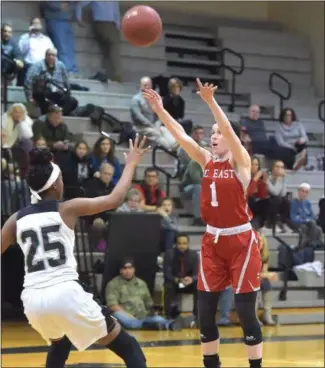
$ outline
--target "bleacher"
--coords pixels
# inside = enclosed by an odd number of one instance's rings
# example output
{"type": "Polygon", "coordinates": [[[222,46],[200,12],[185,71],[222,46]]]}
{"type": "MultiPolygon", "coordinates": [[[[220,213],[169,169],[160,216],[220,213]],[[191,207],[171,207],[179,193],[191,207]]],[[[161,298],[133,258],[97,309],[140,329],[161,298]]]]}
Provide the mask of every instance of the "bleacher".
{"type": "MultiPolygon", "coordinates": [[[[310,138],[308,152],[312,157],[324,153],[324,125],[317,116],[317,101],[311,81],[311,70],[310,51],[306,40],[295,34],[284,32],[271,25],[269,30],[265,24],[261,29],[254,29],[232,22],[230,26],[224,25],[214,29],[198,29],[170,24],[166,27],[165,34],[157,44],[147,49],[139,49],[131,46],[122,39],[121,56],[123,83],[103,83],[86,79],[95,73],[101,65],[102,57],[89,24],[85,29],[75,25],[77,59],[81,72],[85,78],[70,81],[89,88],[89,92],[73,91],[73,96],[77,98],[81,106],[91,102],[102,107],[121,121],[130,121],[129,107],[132,96],[138,89],[138,83],[141,76],[150,75],[179,76],[186,84],[182,94],[186,102],[186,117],[203,126],[207,137],[210,133],[213,120],[207,108],[193,92],[195,76],[221,85],[217,93],[217,100],[227,109],[231,103],[231,89],[232,73],[227,69],[222,67],[222,62],[235,69],[239,67],[237,55],[225,52],[225,59],[221,58],[220,50],[224,48],[232,49],[243,56],[245,68],[242,74],[236,76],[235,111],[227,113],[231,121],[239,121],[241,115],[246,114],[249,103],[256,103],[262,106],[262,118],[267,119],[267,130],[272,134],[278,113],[278,97],[271,93],[268,87],[269,74],[276,71],[287,78],[292,85],[292,97],[286,104],[296,110],[298,116],[303,123],[310,138]]],[[[290,308],[315,308],[315,310],[307,309],[298,315],[284,315],[279,312],[278,319],[279,323],[297,323],[324,322],[324,315],[320,307],[324,307],[324,296],[319,290],[325,286],[323,279],[309,288],[305,288],[296,281],[290,282],[287,301],[278,301],[278,293],[282,286],[282,280],[274,284],[274,313],[281,309],[290,308]]],[[[312,187],[311,196],[314,212],[318,212],[318,201],[324,194],[324,171],[310,171],[288,172],[287,181],[288,191],[295,194],[297,186],[307,178],[312,187]]],[[[3,12],[13,24],[15,36],[25,32],[30,17],[39,14],[37,2],[8,2],[3,4],[3,12]]],[[[92,146],[99,136],[98,129],[86,118],[65,117],[64,120],[73,134],[80,135],[92,146]]],[[[190,242],[192,249],[199,250],[203,228],[190,226],[191,214],[185,207],[177,209],[180,215],[181,230],[190,233],[190,242]]],[[[8,86],[8,103],[26,102],[22,87],[8,86]]],[[[278,242],[272,235],[267,235],[270,252],[270,268],[277,268],[278,242]]],[[[175,164],[173,158],[160,151],[157,155],[157,165],[173,172],[175,164]]],[[[146,167],[152,166],[152,153],[147,153],[136,173],[136,179],[141,180],[146,167]]],[[[90,255],[89,243],[79,256],[94,258],[92,262],[105,257],[101,252],[90,255]]],[[[170,183],[170,197],[180,198],[177,180],[172,179],[170,183]]],[[[298,241],[298,234],[284,234],[280,236],[290,245],[296,245],[298,241]]],[[[162,273],[158,273],[156,279],[156,291],[160,292],[162,284],[162,273]]],[[[324,251],[316,251],[316,259],[324,263],[324,251]]],[[[190,311],[189,300],[185,298],[183,302],[183,311],[190,311]]],[[[116,152],[118,159],[123,160],[123,148],[117,147],[116,152]]],[[[165,177],[161,176],[161,182],[166,185],[165,177]]],[[[83,236],[81,231],[76,236],[83,236]]]]}

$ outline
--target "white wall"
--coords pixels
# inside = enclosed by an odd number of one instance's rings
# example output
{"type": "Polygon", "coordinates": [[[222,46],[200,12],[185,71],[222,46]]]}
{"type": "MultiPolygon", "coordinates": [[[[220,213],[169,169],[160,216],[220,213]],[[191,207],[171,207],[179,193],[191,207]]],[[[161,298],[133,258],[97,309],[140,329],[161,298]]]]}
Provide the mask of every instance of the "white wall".
{"type": "Polygon", "coordinates": [[[316,92],[319,97],[324,98],[324,16],[324,1],[307,1],[298,2],[269,2],[269,19],[273,21],[277,21],[281,23],[285,29],[295,32],[297,32],[307,38],[310,46],[312,61],[313,83],[316,88],[316,92]]]}

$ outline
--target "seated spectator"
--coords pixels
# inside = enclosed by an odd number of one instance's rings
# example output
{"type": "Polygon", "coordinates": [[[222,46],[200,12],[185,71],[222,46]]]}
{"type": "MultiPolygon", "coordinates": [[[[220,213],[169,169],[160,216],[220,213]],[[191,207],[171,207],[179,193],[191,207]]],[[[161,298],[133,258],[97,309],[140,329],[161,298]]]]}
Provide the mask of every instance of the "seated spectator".
{"type": "Polygon", "coordinates": [[[152,141],[168,150],[173,150],[177,148],[178,144],[172,136],[164,126],[162,126],[156,115],[152,110],[148,103],[143,96],[142,92],[146,89],[152,88],[152,80],[148,77],[142,77],[140,83],[140,89],[139,93],[133,96],[131,104],[131,118],[134,125],[138,132],[148,137],[152,141]]]}
{"type": "Polygon", "coordinates": [[[189,198],[192,200],[193,216],[194,216],[193,223],[194,226],[203,226],[204,223],[201,218],[200,207],[201,182],[203,175],[203,171],[201,165],[195,161],[191,160],[188,165],[182,180],[179,185],[180,191],[184,194],[185,198],[189,198]]]}
{"type": "Polygon", "coordinates": [[[72,25],[72,21],[75,20],[77,3],[69,1],[45,1],[41,3],[46,25],[46,29],[58,52],[58,59],[63,62],[68,72],[74,73],[78,73],[75,51],[75,40],[72,25]]]}
{"type": "Polygon", "coordinates": [[[54,46],[50,38],[42,33],[42,24],[40,18],[36,17],[33,17],[30,22],[29,32],[22,35],[19,40],[18,45],[20,53],[24,61],[24,67],[21,71],[18,76],[17,85],[22,87],[24,84],[26,75],[30,67],[30,66],[43,60],[44,56],[48,49],[53,49],[54,46]]]}
{"type": "Polygon", "coordinates": [[[28,152],[32,149],[33,125],[33,121],[28,115],[28,113],[24,105],[20,103],[16,103],[11,105],[8,111],[2,116],[1,123],[2,136],[3,138],[2,143],[3,147],[11,148],[18,147],[22,149],[23,151],[28,152]]]}
{"type": "Polygon", "coordinates": [[[160,202],[160,204],[157,209],[157,213],[161,214],[162,220],[162,235],[161,239],[162,247],[162,252],[165,252],[173,247],[178,231],[178,222],[177,215],[173,214],[174,204],[172,198],[164,197],[160,202]]]}
{"type": "Polygon", "coordinates": [[[1,75],[5,76],[9,79],[15,75],[20,70],[24,67],[24,64],[21,57],[18,46],[16,42],[12,37],[12,26],[8,24],[3,24],[1,27],[1,75]]]}
{"type": "MultiPolygon", "coordinates": [[[[270,280],[277,280],[276,274],[268,272],[269,253],[268,249],[267,240],[265,236],[259,234],[260,240],[260,248],[262,264],[261,277],[261,288],[260,288],[262,296],[263,308],[263,312],[262,321],[258,320],[262,326],[264,324],[269,325],[275,325],[272,315],[272,288],[270,280]]],[[[255,306],[258,307],[258,299],[255,306]]]]}
{"type": "Polygon", "coordinates": [[[93,77],[102,81],[107,82],[107,77],[114,81],[121,82],[122,76],[121,65],[122,67],[120,51],[121,42],[120,35],[120,5],[118,1],[81,1],[83,2],[78,2],[76,10],[76,17],[79,24],[82,24],[82,9],[88,6],[90,7],[92,18],[92,26],[96,39],[98,42],[104,56],[103,60],[104,64],[105,76],[107,76],[103,80],[99,77],[101,73],[98,73],[93,77]]]}
{"type": "Polygon", "coordinates": [[[231,285],[221,292],[219,302],[218,304],[219,316],[217,323],[220,326],[230,326],[231,324],[230,317],[230,313],[233,305],[234,295],[233,290],[231,285]]]}
{"type": "MultiPolygon", "coordinates": [[[[204,136],[204,130],[202,126],[196,125],[198,126],[194,126],[192,131],[191,136],[196,143],[202,147],[206,147],[210,145],[205,141],[204,136]]],[[[191,160],[187,153],[185,152],[183,148],[179,148],[178,153],[178,154],[180,161],[180,178],[182,178],[187,167],[187,166],[191,160]]]]}
{"type": "Polygon", "coordinates": [[[141,208],[148,212],[155,212],[159,203],[162,199],[166,197],[165,192],[159,188],[159,178],[158,171],[154,168],[146,168],[144,175],[144,180],[139,184],[134,187],[140,192],[141,196],[141,208]]]}
{"type": "Polygon", "coordinates": [[[247,190],[249,206],[252,212],[254,217],[252,222],[255,229],[259,229],[264,226],[267,214],[268,208],[268,190],[266,182],[268,177],[267,173],[262,171],[261,166],[260,159],[257,157],[252,157],[251,162],[251,180],[247,190]]]}
{"type": "Polygon", "coordinates": [[[133,259],[125,259],[121,264],[120,271],[120,275],[108,282],[105,293],[106,299],[106,304],[113,314],[112,315],[120,322],[122,326],[128,329],[163,329],[178,330],[182,327],[180,324],[181,320],[172,321],[164,318],[156,313],[153,308],[154,304],[146,283],[142,280],[135,276],[135,267],[133,259]]]}
{"type": "Polygon", "coordinates": [[[307,160],[307,150],[306,145],[308,138],[304,127],[302,123],[298,121],[295,113],[293,109],[289,108],[284,108],[280,114],[279,120],[279,124],[277,124],[276,129],[275,138],[279,146],[282,147],[282,155],[281,159],[285,164],[287,169],[297,170],[301,167],[306,164],[307,160]]]}
{"type": "Polygon", "coordinates": [[[178,233],[176,240],[176,247],[166,251],[164,258],[164,307],[166,316],[171,319],[179,316],[180,314],[178,303],[178,295],[184,293],[189,293],[193,295],[193,321],[195,322],[197,318],[197,303],[196,288],[198,273],[198,256],[196,251],[189,249],[189,235],[184,233],[178,233]]]}
{"type": "Polygon", "coordinates": [[[308,198],[311,188],[308,183],[301,183],[298,189],[297,198],[291,200],[290,207],[290,218],[293,225],[296,229],[301,229],[302,237],[300,246],[302,247],[310,245],[314,242],[319,243],[321,242],[322,234],[322,229],[316,223],[316,216],[313,210],[311,201],[308,198]]]}
{"type": "Polygon", "coordinates": [[[143,212],[143,210],[140,205],[141,201],[141,195],[138,190],[137,190],[133,188],[128,191],[125,201],[116,211],[116,212],[120,212],[135,213],[143,212]]]}
{"type": "Polygon", "coordinates": [[[89,150],[88,144],[82,140],[77,142],[74,148],[61,158],[63,159],[58,162],[62,172],[63,181],[65,186],[65,198],[70,199],[84,196],[83,188],[87,180],[93,177],[93,172],[90,166],[87,154],[89,150]]]}
{"type": "Polygon", "coordinates": [[[35,138],[34,136],[34,146],[35,148],[40,150],[43,149],[47,149],[49,148],[46,141],[44,137],[40,136],[42,137],[37,137],[35,138]]]}
{"type": "Polygon", "coordinates": [[[185,111],[185,103],[184,99],[180,95],[183,85],[181,81],[177,78],[171,78],[168,83],[169,94],[163,98],[163,103],[164,107],[169,114],[182,125],[186,133],[189,135],[191,134],[193,125],[192,121],[184,119],[185,111]]]}
{"type": "Polygon", "coordinates": [[[264,121],[260,119],[260,109],[258,105],[251,105],[249,108],[249,116],[240,120],[241,130],[241,139],[243,142],[245,147],[250,154],[262,154],[270,158],[274,158],[272,152],[273,150],[268,138],[266,132],[264,121]]]}
{"type": "Polygon", "coordinates": [[[41,117],[33,123],[33,133],[35,137],[43,136],[51,150],[60,151],[66,151],[68,150],[72,140],[72,135],[69,131],[67,125],[63,122],[62,109],[59,105],[52,105],[49,109],[47,114],[41,117]]]}
{"type": "Polygon", "coordinates": [[[99,178],[99,169],[102,163],[108,163],[114,167],[114,175],[112,181],[113,185],[117,183],[121,176],[122,172],[121,166],[119,161],[115,155],[115,145],[114,141],[108,138],[101,136],[96,142],[94,146],[93,151],[89,156],[89,162],[95,176],[99,178]]]}
{"type": "Polygon", "coordinates": [[[78,105],[77,100],[71,96],[67,72],[63,63],[56,58],[57,54],[57,49],[51,48],[46,50],[45,59],[44,59],[33,64],[29,69],[26,76],[24,87],[26,97],[29,102],[40,107],[42,114],[47,113],[50,106],[56,104],[62,107],[64,115],[69,115],[78,105]]]}
{"type": "Polygon", "coordinates": [[[289,202],[286,196],[286,191],[285,178],[286,174],[284,164],[282,161],[275,161],[273,165],[271,174],[266,179],[267,188],[270,196],[269,198],[268,217],[268,225],[271,226],[276,225],[275,229],[277,233],[278,232],[283,232],[290,231],[287,226],[289,219],[289,202]]]}
{"type": "MultiPolygon", "coordinates": [[[[100,172],[99,178],[94,177],[85,184],[85,196],[91,198],[108,195],[112,192],[115,187],[112,180],[114,173],[114,169],[112,165],[108,163],[102,163],[99,174],[100,172]]],[[[90,236],[91,242],[94,247],[99,251],[104,251],[108,245],[106,241],[108,234],[108,223],[110,215],[110,211],[106,211],[95,215],[88,217],[87,222],[91,225],[90,236]]]]}

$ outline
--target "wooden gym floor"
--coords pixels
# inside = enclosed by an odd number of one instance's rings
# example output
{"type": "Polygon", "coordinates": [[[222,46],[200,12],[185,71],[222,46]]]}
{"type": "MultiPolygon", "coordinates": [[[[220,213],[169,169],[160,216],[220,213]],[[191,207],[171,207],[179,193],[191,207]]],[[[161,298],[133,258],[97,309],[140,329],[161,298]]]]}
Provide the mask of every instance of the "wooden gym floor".
{"type": "MultiPolygon", "coordinates": [[[[319,325],[306,325],[263,327],[264,339],[264,367],[324,367],[324,324],[319,325]]],[[[133,333],[140,342],[147,358],[148,367],[202,367],[198,330],[184,330],[179,332],[163,331],[138,331],[133,333]]],[[[41,337],[24,322],[4,322],[2,326],[2,367],[11,367],[15,368],[28,367],[44,367],[47,347],[41,337]]],[[[248,367],[245,351],[245,347],[241,342],[241,331],[239,327],[224,327],[219,329],[223,342],[219,353],[224,367],[248,367]]],[[[71,352],[68,362],[67,367],[90,367],[94,368],[113,367],[123,367],[122,361],[106,349],[95,346],[82,353],[75,351],[71,352]]]]}

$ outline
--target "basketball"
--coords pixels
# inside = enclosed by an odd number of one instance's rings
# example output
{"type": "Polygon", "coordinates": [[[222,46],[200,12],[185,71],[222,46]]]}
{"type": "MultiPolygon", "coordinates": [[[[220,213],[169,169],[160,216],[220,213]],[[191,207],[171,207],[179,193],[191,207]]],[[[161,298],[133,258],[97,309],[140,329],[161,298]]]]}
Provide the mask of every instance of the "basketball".
{"type": "Polygon", "coordinates": [[[157,42],[161,35],[162,31],[162,23],[161,19],[159,15],[153,8],[143,5],[135,6],[129,9],[125,14],[122,20],[122,32],[124,36],[132,45],[140,47],[147,47],[157,42]]]}

